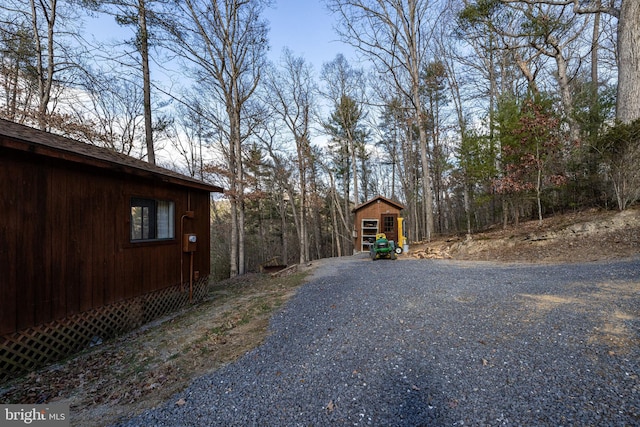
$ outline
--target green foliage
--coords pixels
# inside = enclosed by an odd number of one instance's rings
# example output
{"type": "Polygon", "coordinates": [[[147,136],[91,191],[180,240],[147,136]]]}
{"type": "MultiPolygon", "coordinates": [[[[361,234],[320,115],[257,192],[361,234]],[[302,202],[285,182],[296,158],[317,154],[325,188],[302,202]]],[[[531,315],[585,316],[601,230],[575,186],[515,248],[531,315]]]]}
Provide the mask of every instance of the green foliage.
{"type": "Polygon", "coordinates": [[[433,99],[446,100],[445,94],[446,84],[446,69],[444,64],[440,61],[434,61],[427,64],[422,74],[423,83],[422,86],[422,91],[426,94],[428,98],[433,99]]]}
{"type": "Polygon", "coordinates": [[[17,23],[7,24],[11,31],[0,31],[0,76],[2,76],[2,95],[0,99],[0,117],[15,121],[22,121],[26,117],[33,116],[28,95],[29,91],[23,89],[37,86],[38,77],[37,62],[37,54],[34,35],[28,24],[17,23]]]}
{"type": "Polygon", "coordinates": [[[524,13],[527,19],[523,20],[521,24],[521,29],[523,33],[534,39],[538,39],[543,43],[553,33],[563,32],[571,28],[570,20],[563,20],[561,15],[555,16],[549,13],[547,8],[544,12],[539,8],[533,8],[524,13]]]}
{"type": "Polygon", "coordinates": [[[599,145],[598,141],[607,128],[607,123],[612,123],[615,117],[616,87],[612,85],[598,87],[590,81],[590,77],[584,75],[575,77],[571,83],[573,104],[572,114],[581,131],[581,143],[574,146],[567,160],[567,175],[569,179],[567,187],[560,202],[560,207],[579,208],[595,206],[607,206],[609,202],[610,187],[603,178],[601,167],[603,163],[602,149],[599,145]]]}
{"type": "Polygon", "coordinates": [[[498,116],[498,120],[502,153],[501,160],[503,169],[501,178],[497,181],[498,192],[515,193],[536,189],[539,193],[542,187],[557,185],[564,183],[563,168],[560,162],[563,148],[562,143],[563,138],[560,132],[560,120],[553,108],[552,100],[543,96],[538,96],[534,98],[529,97],[520,103],[514,100],[510,100],[502,104],[498,116]],[[544,178],[544,182],[541,181],[541,174],[544,178]]]}
{"type": "MultiPolygon", "coordinates": [[[[21,68],[26,67],[35,67],[36,54],[37,55],[33,32],[27,24],[22,25],[12,24],[13,27],[11,32],[0,32],[0,53],[1,57],[12,62],[15,62],[17,66],[21,68]]],[[[3,66],[8,65],[3,60],[3,66]]]]}
{"type": "Polygon", "coordinates": [[[613,127],[609,128],[607,132],[598,139],[598,147],[600,151],[605,159],[614,161],[619,158],[630,150],[640,145],[640,119],[628,124],[617,122],[613,127]]]}
{"type": "Polygon", "coordinates": [[[327,127],[334,139],[346,139],[351,138],[355,140],[362,136],[363,130],[361,123],[360,123],[363,118],[363,113],[362,109],[353,98],[347,95],[343,95],[335,109],[331,115],[327,127]]]}
{"type": "Polygon", "coordinates": [[[499,0],[479,0],[474,3],[467,4],[465,8],[458,14],[459,23],[463,26],[467,25],[474,26],[479,24],[487,20],[499,10],[502,5],[499,0]]]}
{"type": "Polygon", "coordinates": [[[498,174],[495,163],[496,155],[496,150],[494,145],[489,137],[475,132],[470,132],[463,137],[457,154],[458,158],[458,162],[468,184],[479,184],[489,181],[498,174]]]}
{"type": "Polygon", "coordinates": [[[351,177],[352,159],[355,158],[360,159],[362,166],[366,168],[368,157],[365,144],[367,133],[362,123],[364,116],[362,108],[355,99],[347,95],[343,95],[333,111],[325,128],[331,136],[331,140],[328,145],[332,160],[332,167],[336,173],[336,176],[342,180],[344,186],[348,188],[351,177]]]}
{"type": "MultiPolygon", "coordinates": [[[[498,102],[498,108],[494,118],[495,127],[502,147],[509,146],[516,146],[518,142],[514,130],[517,128],[520,117],[520,104],[516,98],[512,96],[503,96],[498,102]]],[[[503,152],[502,162],[507,162],[511,159],[505,157],[503,152]]]]}
{"type": "Polygon", "coordinates": [[[616,94],[616,86],[608,86],[601,90],[595,87],[593,83],[576,78],[572,84],[573,93],[572,94],[574,110],[572,114],[582,130],[583,138],[590,143],[594,143],[602,132],[604,127],[607,122],[611,122],[615,116],[616,94]]]}

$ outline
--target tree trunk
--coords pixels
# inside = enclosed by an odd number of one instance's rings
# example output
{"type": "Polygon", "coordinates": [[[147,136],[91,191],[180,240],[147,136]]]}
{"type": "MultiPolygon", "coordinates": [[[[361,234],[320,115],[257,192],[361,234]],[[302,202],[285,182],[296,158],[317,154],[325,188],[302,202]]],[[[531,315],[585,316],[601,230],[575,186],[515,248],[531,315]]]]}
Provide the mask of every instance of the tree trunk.
{"type": "Polygon", "coordinates": [[[230,277],[234,277],[238,275],[238,213],[237,202],[233,194],[230,198],[230,213],[231,217],[230,244],[230,277]]]}
{"type": "MultiPolygon", "coordinates": [[[[408,47],[410,51],[408,60],[410,61],[409,68],[411,79],[412,89],[411,93],[414,110],[414,118],[419,130],[420,156],[422,164],[423,207],[426,215],[426,224],[425,225],[427,241],[430,241],[434,226],[433,213],[433,196],[431,182],[430,169],[427,151],[427,137],[423,115],[423,111],[420,94],[421,85],[420,70],[420,56],[418,51],[417,40],[418,28],[414,28],[417,24],[414,19],[409,25],[410,27],[406,32],[413,37],[407,38],[412,41],[408,47]]],[[[417,12],[413,9],[409,14],[417,12]]]]}
{"type": "Polygon", "coordinates": [[[306,211],[306,189],[302,188],[301,191],[301,203],[299,213],[300,214],[299,219],[300,228],[299,239],[300,252],[299,253],[299,263],[302,264],[306,263],[308,259],[308,243],[307,234],[306,211]]]}
{"type": "Polygon", "coordinates": [[[286,213],[286,200],[281,200],[279,204],[279,208],[281,217],[281,244],[282,250],[281,255],[283,264],[288,265],[288,245],[287,241],[288,241],[286,232],[287,228],[286,213]]]}
{"type": "Polygon", "coordinates": [[[536,195],[538,214],[539,223],[541,226],[543,221],[542,210],[541,198],[542,184],[542,167],[540,159],[540,152],[539,145],[538,143],[536,149],[537,164],[537,168],[536,191],[536,195]]]}
{"type": "Polygon", "coordinates": [[[640,117],[640,2],[636,0],[623,0],[621,5],[618,26],[618,80],[616,114],[616,118],[623,123],[630,123],[640,117]]]}
{"type": "Polygon", "coordinates": [[[143,78],[143,97],[144,111],[145,133],[145,140],[147,151],[147,159],[149,163],[156,164],[155,153],[153,138],[151,103],[151,87],[150,78],[149,57],[148,34],[146,18],[146,7],[145,0],[138,0],[138,17],[140,49],[143,78]]]}
{"type": "Polygon", "coordinates": [[[317,183],[317,170],[313,158],[310,158],[311,165],[310,170],[311,175],[310,179],[311,185],[311,198],[310,202],[311,206],[310,212],[311,222],[311,227],[313,227],[314,244],[315,254],[314,253],[315,259],[322,259],[322,251],[321,247],[322,239],[321,227],[322,223],[319,212],[320,211],[318,202],[319,194],[317,183]]]}
{"type": "Polygon", "coordinates": [[[465,175],[463,184],[464,188],[463,192],[464,206],[465,215],[466,221],[467,237],[468,239],[472,235],[471,220],[471,211],[470,204],[469,185],[465,175]]]}
{"type": "Polygon", "coordinates": [[[336,191],[334,181],[331,176],[331,182],[330,197],[329,201],[333,227],[333,231],[335,246],[337,252],[337,256],[340,257],[342,256],[342,248],[341,235],[336,212],[340,208],[337,202],[336,191]]]}
{"type": "MultiPolygon", "coordinates": [[[[421,123],[419,127],[420,151],[420,155],[422,166],[422,178],[423,196],[424,198],[423,203],[426,216],[425,220],[426,220],[425,228],[427,241],[431,241],[434,226],[433,213],[433,198],[429,164],[427,152],[427,142],[426,131],[421,123]]],[[[421,118],[422,115],[422,109],[418,106],[416,109],[416,115],[421,118]]]]}
{"type": "Polygon", "coordinates": [[[37,14],[36,2],[32,0],[30,2],[32,17],[32,28],[35,40],[34,40],[36,51],[36,62],[38,78],[38,101],[37,120],[39,129],[43,130],[47,130],[47,116],[54,76],[54,41],[55,33],[54,31],[57,14],[57,0],[51,0],[48,12],[44,2],[40,2],[44,14],[47,20],[47,29],[46,66],[43,58],[45,54],[40,35],[37,14]]]}
{"type": "Polygon", "coordinates": [[[298,212],[295,204],[294,193],[290,186],[288,186],[287,191],[288,197],[292,211],[292,215],[294,220],[294,224],[299,242],[303,241],[302,235],[303,229],[300,223],[300,217],[298,216],[298,212]]]}
{"type": "MultiPolygon", "coordinates": [[[[356,225],[352,223],[352,216],[350,210],[350,198],[349,185],[348,181],[345,181],[344,189],[343,194],[343,210],[341,211],[342,217],[346,219],[345,230],[347,237],[351,236],[352,230],[355,229],[356,225]]],[[[344,241],[345,247],[345,251],[348,246],[346,241],[344,241]]],[[[359,247],[356,243],[355,248],[359,247]]],[[[354,205],[357,206],[357,204],[354,205]]]]}
{"type": "Polygon", "coordinates": [[[229,157],[230,185],[229,191],[230,209],[231,220],[230,241],[230,277],[234,277],[238,275],[238,200],[236,192],[237,192],[237,178],[236,171],[237,167],[236,160],[236,152],[234,147],[234,143],[230,140],[229,147],[229,157]]]}
{"type": "Polygon", "coordinates": [[[571,93],[570,80],[568,74],[568,67],[566,59],[563,54],[560,46],[551,38],[550,42],[555,50],[554,55],[558,71],[557,77],[560,91],[560,97],[565,112],[565,116],[569,127],[569,136],[572,143],[578,141],[580,137],[578,124],[573,115],[573,98],[571,93]]]}
{"type": "MultiPolygon", "coordinates": [[[[356,158],[357,160],[355,142],[353,136],[349,135],[349,144],[351,152],[351,159],[353,186],[354,204],[356,207],[360,203],[359,199],[358,176],[357,169],[357,165],[356,158]]],[[[349,130],[346,131],[350,134],[349,130]]]]}
{"type": "MultiPolygon", "coordinates": [[[[243,171],[243,162],[239,161],[237,163],[237,179],[238,195],[237,193],[238,223],[237,227],[238,235],[238,239],[237,243],[238,247],[238,274],[241,275],[245,274],[246,270],[245,253],[245,232],[244,228],[245,224],[244,178],[243,171]]],[[[238,131],[237,141],[235,141],[236,149],[236,159],[240,158],[242,154],[240,136],[238,131]]],[[[238,128],[239,126],[239,115],[238,113],[238,128]]]]}
{"type": "MultiPolygon", "coordinates": [[[[591,107],[593,112],[598,107],[598,90],[599,84],[598,71],[599,57],[598,59],[599,48],[599,40],[601,13],[597,12],[594,16],[591,50],[591,61],[592,103],[591,107]]],[[[596,0],[596,7],[601,7],[601,0],[596,0]]]]}

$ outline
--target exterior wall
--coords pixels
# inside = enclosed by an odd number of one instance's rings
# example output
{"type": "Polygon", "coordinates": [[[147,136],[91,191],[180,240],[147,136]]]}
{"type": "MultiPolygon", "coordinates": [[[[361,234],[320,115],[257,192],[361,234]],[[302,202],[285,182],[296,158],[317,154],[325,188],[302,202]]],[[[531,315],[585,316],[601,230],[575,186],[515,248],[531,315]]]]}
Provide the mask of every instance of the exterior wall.
{"type": "Polygon", "coordinates": [[[355,230],[354,247],[356,251],[362,250],[362,240],[363,236],[362,221],[368,219],[373,219],[378,221],[378,232],[382,232],[382,218],[383,214],[392,214],[396,215],[396,225],[397,223],[397,217],[400,216],[400,209],[387,203],[381,199],[377,199],[371,203],[363,205],[363,206],[355,211],[355,220],[354,224],[355,230]]]}
{"type": "Polygon", "coordinates": [[[210,195],[208,191],[191,189],[155,180],[137,177],[132,179],[123,174],[89,168],[42,156],[0,148],[0,273],[0,335],[71,316],[179,284],[182,277],[188,283],[190,260],[189,255],[182,252],[181,217],[187,210],[195,210],[195,219],[184,218],[184,233],[196,233],[199,237],[193,263],[201,278],[208,276],[210,271],[209,212],[210,195]],[[130,243],[130,197],[139,197],[175,201],[175,239],[156,242],[130,243]]]}

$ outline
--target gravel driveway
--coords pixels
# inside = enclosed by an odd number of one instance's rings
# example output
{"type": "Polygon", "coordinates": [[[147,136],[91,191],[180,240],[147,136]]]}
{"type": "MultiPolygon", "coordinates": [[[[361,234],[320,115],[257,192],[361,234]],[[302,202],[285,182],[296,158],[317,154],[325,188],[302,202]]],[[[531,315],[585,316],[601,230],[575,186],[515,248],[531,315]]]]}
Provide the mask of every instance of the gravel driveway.
{"type": "Polygon", "coordinates": [[[323,260],[311,279],[272,320],[270,337],[262,345],[230,365],[194,381],[190,387],[163,405],[126,422],[125,426],[364,426],[639,426],[640,418],[640,259],[615,262],[562,265],[518,265],[424,260],[372,261],[363,257],[323,260]]]}

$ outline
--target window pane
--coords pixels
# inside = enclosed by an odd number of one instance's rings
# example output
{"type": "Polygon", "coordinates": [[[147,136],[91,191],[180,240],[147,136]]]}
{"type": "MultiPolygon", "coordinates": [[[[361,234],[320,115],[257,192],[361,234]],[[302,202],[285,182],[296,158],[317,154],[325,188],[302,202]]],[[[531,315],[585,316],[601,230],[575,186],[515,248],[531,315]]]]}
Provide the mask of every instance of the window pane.
{"type": "Polygon", "coordinates": [[[152,229],[150,221],[150,208],[146,206],[131,206],[131,240],[142,240],[149,239],[151,235],[152,229]]]}
{"type": "Polygon", "coordinates": [[[162,239],[171,239],[175,238],[175,206],[174,202],[168,201],[160,201],[152,199],[135,198],[131,198],[131,228],[130,235],[131,241],[140,241],[162,239]]]}
{"type": "Polygon", "coordinates": [[[150,217],[150,211],[149,207],[144,206],[146,207],[142,207],[142,239],[147,239],[151,238],[151,233],[150,235],[151,230],[150,217]]]}
{"type": "Polygon", "coordinates": [[[394,218],[392,217],[384,217],[383,219],[384,223],[383,224],[383,228],[384,232],[390,232],[394,230],[394,218]]]}
{"type": "Polygon", "coordinates": [[[156,237],[160,239],[175,238],[174,227],[174,203],[166,201],[157,201],[157,232],[156,237]]]}
{"type": "Polygon", "coordinates": [[[131,206],[131,240],[137,240],[142,239],[142,207],[138,206],[131,206]]]}

